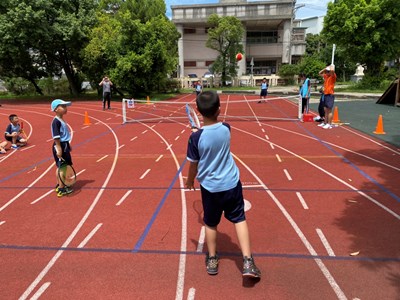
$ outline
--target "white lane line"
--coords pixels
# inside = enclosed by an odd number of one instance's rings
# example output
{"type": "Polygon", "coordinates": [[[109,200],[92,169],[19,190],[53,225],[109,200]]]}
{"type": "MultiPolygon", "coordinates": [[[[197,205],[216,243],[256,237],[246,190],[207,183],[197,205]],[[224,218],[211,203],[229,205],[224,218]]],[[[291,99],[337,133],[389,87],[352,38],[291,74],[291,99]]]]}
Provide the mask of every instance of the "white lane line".
{"type": "Polygon", "coordinates": [[[200,234],[197,247],[196,252],[202,252],[203,250],[205,239],[205,226],[202,226],[200,232],[200,234]]]}
{"type": "Polygon", "coordinates": [[[123,145],[120,145],[118,149],[120,149],[124,147],[125,145],[126,144],[121,144],[123,145]]]}
{"type": "Polygon", "coordinates": [[[181,131],[181,133],[182,135],[185,131],[185,129],[181,131]]]}
{"type": "Polygon", "coordinates": [[[163,156],[164,155],[160,155],[156,160],[157,163],[163,156]]]}
{"type": "Polygon", "coordinates": [[[85,169],[82,170],[75,175],[78,176],[87,170],[85,169]]]}
{"type": "Polygon", "coordinates": [[[157,125],[153,125],[151,126],[149,127],[152,128],[153,128],[157,125]]]}
{"type": "Polygon", "coordinates": [[[289,181],[292,181],[292,179],[288,171],[286,170],[288,169],[285,169],[283,170],[286,176],[289,181]]]}
{"type": "Polygon", "coordinates": [[[273,144],[271,143],[270,142],[270,147],[273,149],[275,149],[273,144]]]}
{"type": "Polygon", "coordinates": [[[89,241],[100,228],[103,224],[101,223],[99,223],[88,235],[78,246],[77,248],[83,248],[89,241]]]}
{"type": "Polygon", "coordinates": [[[53,138],[49,139],[45,141],[47,142],[53,141],[53,138]]]}
{"type": "Polygon", "coordinates": [[[116,204],[116,206],[117,206],[121,205],[126,198],[132,193],[132,190],[128,190],[125,194],[116,204]]]}
{"type": "Polygon", "coordinates": [[[172,144],[169,144],[167,148],[166,149],[166,150],[170,150],[172,146],[172,144]]]}
{"type": "Polygon", "coordinates": [[[144,134],[149,131],[147,130],[145,130],[141,133],[144,134]]]}
{"type": "Polygon", "coordinates": [[[187,300],[193,300],[195,299],[195,295],[196,289],[194,288],[190,288],[188,294],[187,300]]]}
{"type": "Polygon", "coordinates": [[[96,125],[100,124],[100,120],[99,122],[96,122],[95,125],[96,125]]]}
{"type": "Polygon", "coordinates": [[[140,178],[141,179],[143,179],[151,170],[152,169],[147,169],[149,170],[146,170],[140,178]]]}
{"type": "Polygon", "coordinates": [[[81,128],[83,130],[90,127],[91,126],[85,126],[81,128]]]}
{"type": "Polygon", "coordinates": [[[137,136],[133,137],[130,141],[135,141],[133,140],[137,139],[137,136]]]}
{"type": "Polygon", "coordinates": [[[321,229],[317,228],[316,231],[318,235],[321,240],[322,243],[327,251],[328,255],[334,257],[335,255],[335,254],[329,243],[326,238],[321,229]]]}
{"type": "Polygon", "coordinates": [[[277,157],[278,162],[282,162],[281,158],[280,158],[279,154],[276,154],[276,159],[277,157]]]}
{"type": "Polygon", "coordinates": [[[259,187],[263,187],[263,185],[259,185],[256,184],[252,185],[243,185],[242,188],[246,188],[259,187]]]}
{"type": "Polygon", "coordinates": [[[265,135],[265,137],[268,141],[269,140],[269,136],[267,135],[265,135]]]}
{"type": "Polygon", "coordinates": [[[175,139],[176,142],[180,137],[181,136],[177,136],[175,139]]]}
{"type": "Polygon", "coordinates": [[[261,129],[263,133],[265,133],[265,129],[263,128],[261,129]]]}
{"type": "Polygon", "coordinates": [[[54,189],[50,190],[35,200],[30,203],[31,205],[34,204],[38,202],[47,196],[52,192],[55,190],[52,190],[54,189]]]}
{"type": "Polygon", "coordinates": [[[111,118],[107,118],[106,120],[111,120],[113,118],[109,117],[111,118]]]}
{"type": "Polygon", "coordinates": [[[0,221],[0,226],[4,224],[5,223],[7,222],[5,221],[0,221]]]}
{"type": "Polygon", "coordinates": [[[51,283],[49,282],[47,282],[43,284],[30,299],[31,300],[36,300],[40,298],[40,297],[46,290],[50,285],[51,283]]]}
{"type": "Polygon", "coordinates": [[[106,155],[102,157],[95,162],[99,162],[103,160],[109,156],[110,155],[106,155]]]}
{"type": "Polygon", "coordinates": [[[309,209],[305,201],[300,192],[296,192],[296,194],[304,209],[309,209]]]}
{"type": "Polygon", "coordinates": [[[32,146],[25,147],[20,150],[20,151],[24,151],[36,146],[37,145],[30,145],[32,146]]]}

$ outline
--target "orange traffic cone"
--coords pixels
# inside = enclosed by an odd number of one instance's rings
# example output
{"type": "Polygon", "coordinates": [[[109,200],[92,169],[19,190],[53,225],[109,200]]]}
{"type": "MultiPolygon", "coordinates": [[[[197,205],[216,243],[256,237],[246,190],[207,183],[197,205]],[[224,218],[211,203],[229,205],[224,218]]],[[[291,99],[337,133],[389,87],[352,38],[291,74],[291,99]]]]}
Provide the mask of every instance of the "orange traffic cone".
{"type": "Polygon", "coordinates": [[[378,134],[387,134],[384,132],[383,123],[383,119],[382,115],[379,115],[379,116],[377,124],[376,129],[373,133],[378,134]]]}
{"type": "Polygon", "coordinates": [[[151,104],[150,101],[150,97],[148,95],[147,97],[147,104],[151,104]]]}
{"type": "Polygon", "coordinates": [[[334,112],[332,122],[333,123],[340,123],[338,111],[338,107],[336,106],[335,105],[334,112]]]}
{"type": "Polygon", "coordinates": [[[88,115],[87,111],[85,111],[84,118],[84,124],[82,125],[91,125],[88,115]]]}

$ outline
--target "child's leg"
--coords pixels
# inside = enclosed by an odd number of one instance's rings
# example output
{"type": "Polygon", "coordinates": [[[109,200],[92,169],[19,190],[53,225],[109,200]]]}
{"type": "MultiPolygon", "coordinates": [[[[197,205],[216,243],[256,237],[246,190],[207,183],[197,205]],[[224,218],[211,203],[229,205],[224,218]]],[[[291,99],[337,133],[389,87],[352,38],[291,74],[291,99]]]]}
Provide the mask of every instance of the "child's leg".
{"type": "Polygon", "coordinates": [[[248,227],[246,220],[243,221],[238,223],[235,223],[235,227],[237,235],[242,252],[243,256],[251,257],[251,252],[250,239],[248,227]]]}
{"type": "Polygon", "coordinates": [[[208,249],[209,256],[211,256],[211,257],[216,255],[217,239],[217,227],[210,227],[206,225],[205,227],[205,231],[206,241],[208,249]]]}

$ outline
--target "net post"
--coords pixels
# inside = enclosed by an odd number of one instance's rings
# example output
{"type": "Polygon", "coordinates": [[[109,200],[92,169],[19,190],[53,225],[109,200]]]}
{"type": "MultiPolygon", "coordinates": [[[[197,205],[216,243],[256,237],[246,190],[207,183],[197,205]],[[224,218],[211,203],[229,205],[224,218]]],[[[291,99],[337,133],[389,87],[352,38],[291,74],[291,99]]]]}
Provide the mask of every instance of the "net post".
{"type": "Polygon", "coordinates": [[[301,117],[302,113],[302,99],[301,95],[299,95],[298,100],[298,119],[301,120],[302,116],[301,117]]]}
{"type": "Polygon", "coordinates": [[[126,122],[126,100],[128,99],[123,98],[122,101],[122,110],[123,124],[127,123],[126,122]]]}

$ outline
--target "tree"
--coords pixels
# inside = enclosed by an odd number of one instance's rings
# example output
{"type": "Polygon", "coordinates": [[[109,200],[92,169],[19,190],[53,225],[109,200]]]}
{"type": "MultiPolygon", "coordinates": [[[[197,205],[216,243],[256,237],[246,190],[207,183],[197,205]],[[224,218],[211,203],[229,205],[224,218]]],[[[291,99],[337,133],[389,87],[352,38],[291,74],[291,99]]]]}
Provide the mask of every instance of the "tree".
{"type": "Polygon", "coordinates": [[[25,0],[2,0],[0,6],[0,35],[2,39],[0,45],[0,63],[5,74],[24,77],[33,83],[42,76],[49,76],[60,75],[63,69],[70,85],[71,93],[76,96],[80,91],[80,84],[79,71],[82,65],[81,56],[81,51],[88,41],[87,34],[95,22],[95,10],[98,0],[39,0],[35,1],[25,0]]]}
{"type": "Polygon", "coordinates": [[[106,73],[118,87],[120,92],[127,91],[131,94],[160,90],[166,83],[169,75],[176,70],[178,62],[178,55],[177,42],[179,38],[179,34],[172,22],[167,19],[165,15],[166,8],[163,0],[123,0],[118,1],[102,1],[98,15],[98,24],[92,29],[90,42],[84,50],[85,72],[93,82],[98,81],[106,73]]]}
{"type": "Polygon", "coordinates": [[[377,76],[381,74],[384,61],[394,59],[400,57],[400,2],[397,0],[338,0],[333,3],[329,3],[328,7],[327,16],[325,17],[323,33],[329,42],[337,44],[352,61],[362,63],[367,65],[367,73],[368,77],[377,76]]]}
{"type": "Polygon", "coordinates": [[[236,77],[238,68],[236,58],[236,54],[243,51],[243,46],[241,42],[243,38],[244,30],[243,26],[238,18],[232,16],[220,17],[213,13],[208,20],[208,26],[211,26],[208,30],[208,39],[206,43],[206,46],[218,52],[219,54],[213,65],[213,71],[216,73],[220,73],[222,78],[222,83],[224,86],[228,76],[236,77]]]}

